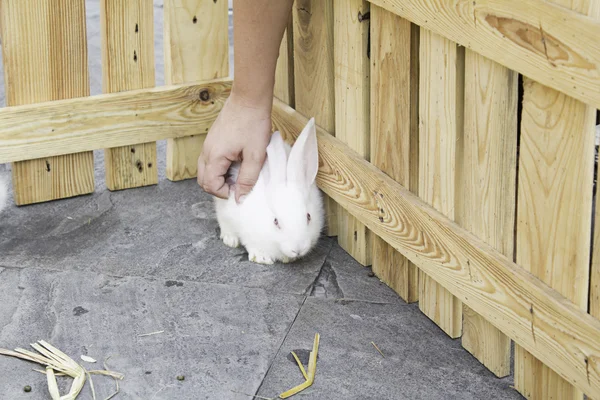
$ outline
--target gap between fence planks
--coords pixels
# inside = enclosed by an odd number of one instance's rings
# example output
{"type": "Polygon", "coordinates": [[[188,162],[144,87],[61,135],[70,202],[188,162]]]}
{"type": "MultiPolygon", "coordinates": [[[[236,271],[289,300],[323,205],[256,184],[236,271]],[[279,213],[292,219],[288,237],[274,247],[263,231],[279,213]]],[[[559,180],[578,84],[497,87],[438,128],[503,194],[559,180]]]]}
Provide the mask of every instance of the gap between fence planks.
{"type": "MultiPolygon", "coordinates": [[[[335,105],[335,136],[367,159],[370,159],[370,90],[368,48],[369,20],[362,17],[369,12],[369,3],[364,0],[334,0],[334,67],[335,105]]],[[[358,262],[364,266],[372,265],[372,243],[368,229],[345,210],[338,208],[338,244],[358,262]]]]}
{"type": "MultiPolygon", "coordinates": [[[[197,0],[164,0],[164,36],[165,80],[166,84],[178,84],[227,77],[229,72],[228,2],[224,0],[215,1],[197,0]]],[[[197,174],[197,162],[203,146],[205,133],[184,138],[167,140],[167,150],[166,173],[168,179],[174,181],[195,178],[197,174]]]]}
{"type": "MultiPolygon", "coordinates": [[[[370,11],[371,43],[371,110],[370,159],[373,165],[414,193],[418,193],[418,153],[419,29],[408,21],[377,6],[371,4],[370,11]]],[[[372,269],[379,278],[398,293],[401,298],[410,303],[418,300],[418,268],[378,236],[372,235],[373,246],[372,257],[372,269]]]]}
{"type": "MultiPolygon", "coordinates": [[[[103,93],[108,93],[153,87],[155,86],[154,33],[153,2],[149,0],[101,0],[101,6],[102,72],[103,93]]],[[[105,169],[106,185],[109,190],[119,190],[157,184],[158,178],[156,142],[105,149],[105,169]]]]}
{"type": "Polygon", "coordinates": [[[294,57],[293,34],[293,13],[290,12],[290,19],[283,36],[279,51],[279,55],[277,61],[275,77],[274,96],[292,107],[295,107],[294,84],[294,57]]]}
{"type": "MultiPolygon", "coordinates": [[[[594,205],[595,207],[593,219],[594,222],[593,227],[594,234],[593,241],[593,250],[590,277],[590,288],[589,309],[589,313],[600,320],[600,224],[600,202],[599,198],[600,192],[600,185],[596,184],[594,205]]],[[[600,136],[600,110],[598,110],[596,120],[596,136],[600,136]]],[[[596,164],[596,176],[598,176],[600,166],[596,164]]],[[[600,6],[600,1],[597,5],[600,6]]]]}
{"type": "MultiPolygon", "coordinates": [[[[600,321],[591,316],[493,248],[444,216],[375,167],[345,145],[318,127],[320,167],[317,181],[321,189],[379,236],[441,284],[464,303],[568,380],[595,398],[600,398],[600,321]]],[[[309,120],[280,101],[274,100],[273,124],[291,143],[309,120]]]]}
{"type": "MultiPolygon", "coordinates": [[[[295,0],[293,7],[293,30],[295,109],[304,114],[313,116],[317,124],[321,125],[331,134],[335,134],[335,127],[334,50],[333,0],[295,0]]],[[[337,205],[328,196],[324,196],[327,236],[337,236],[338,228],[337,205]]]]}
{"type": "Polygon", "coordinates": [[[138,90],[80,98],[4,108],[0,109],[0,163],[26,160],[32,158],[48,157],[106,148],[125,146],[165,139],[189,136],[208,131],[221,109],[231,90],[231,81],[226,78],[211,81],[138,90]]]}
{"type": "Polygon", "coordinates": [[[541,0],[463,0],[459,2],[424,0],[369,0],[373,4],[380,6],[442,36],[526,76],[600,109],[600,39],[600,22],[558,5],[541,0]]]}
{"type": "MultiPolygon", "coordinates": [[[[90,94],[86,35],[85,0],[2,0],[1,15],[3,61],[4,60],[7,105],[12,106],[85,96],[90,94]]],[[[92,193],[94,189],[94,159],[92,151],[55,157],[49,157],[14,163],[12,167],[12,179],[15,204],[22,205],[42,202],[92,193]]]]}

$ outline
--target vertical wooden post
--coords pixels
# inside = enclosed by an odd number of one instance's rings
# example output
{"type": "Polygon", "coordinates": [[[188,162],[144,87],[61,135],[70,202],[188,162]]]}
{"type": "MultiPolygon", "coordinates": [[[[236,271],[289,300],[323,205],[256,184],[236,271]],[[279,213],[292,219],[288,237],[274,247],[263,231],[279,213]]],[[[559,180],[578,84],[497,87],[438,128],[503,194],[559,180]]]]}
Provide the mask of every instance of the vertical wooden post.
{"type": "Polygon", "coordinates": [[[279,55],[277,62],[276,71],[274,91],[274,97],[275,97],[294,108],[295,104],[294,89],[294,58],[293,35],[293,14],[290,12],[290,20],[285,32],[280,46],[279,55]]]}
{"type": "MultiPolygon", "coordinates": [[[[574,303],[585,309],[588,305],[589,261],[590,256],[592,195],[594,164],[595,119],[596,109],[525,77],[519,160],[517,238],[517,263],[527,269],[574,303]]],[[[583,399],[583,393],[567,382],[521,347],[515,345],[515,388],[527,398],[583,399]]],[[[585,14],[600,17],[598,7],[600,0],[586,0],[575,3],[564,0],[552,0],[552,2],[585,14]]],[[[533,327],[536,310],[531,309],[533,327]]]]}
{"type": "MultiPolygon", "coordinates": [[[[461,210],[457,220],[461,226],[470,231],[511,259],[514,252],[514,224],[516,201],[516,175],[518,74],[470,50],[466,50],[465,61],[465,106],[464,140],[457,145],[462,146],[463,162],[459,179],[462,191],[461,210]]],[[[504,377],[510,373],[510,339],[491,324],[464,305],[462,345],[497,376],[504,377]]]]}
{"type": "MultiPolygon", "coordinates": [[[[334,44],[335,88],[335,125],[336,137],[347,144],[366,159],[370,159],[370,99],[368,46],[369,22],[365,17],[369,10],[369,3],[364,0],[334,0],[334,44]]],[[[364,265],[371,265],[372,251],[372,243],[370,237],[370,233],[366,227],[344,209],[338,207],[338,241],[341,246],[360,263],[364,265]]]]}
{"type": "MultiPolygon", "coordinates": [[[[294,27],[293,32],[295,107],[297,111],[308,117],[314,117],[317,124],[331,134],[335,134],[334,70],[333,61],[334,47],[333,36],[333,0],[296,0],[293,9],[293,15],[294,27]]],[[[338,227],[337,216],[338,206],[330,197],[325,196],[327,235],[336,236],[338,227]]]]}
{"type": "MultiPolygon", "coordinates": [[[[164,9],[165,84],[175,84],[226,77],[229,73],[228,2],[224,0],[164,0],[164,9]]],[[[199,132],[198,135],[182,138],[167,140],[167,153],[166,174],[168,179],[174,181],[197,177],[197,161],[202,149],[206,132],[199,132]]]]}
{"type": "MultiPolygon", "coordinates": [[[[90,95],[88,67],[84,0],[2,0],[1,21],[7,105],[12,106],[86,96],[90,95]]],[[[94,166],[93,151],[13,163],[12,169],[15,203],[21,205],[47,201],[90,193],[94,191],[94,166]]]]}
{"type": "MultiPolygon", "coordinates": [[[[420,48],[420,77],[419,118],[420,122],[419,143],[419,196],[450,219],[455,219],[456,195],[456,166],[457,162],[456,143],[462,138],[463,112],[464,48],[457,48],[456,44],[421,27],[420,48]]],[[[462,306],[460,301],[421,270],[419,276],[419,306],[422,311],[452,338],[460,337],[462,328],[462,306]]]]}
{"type": "MultiPolygon", "coordinates": [[[[155,83],[153,0],[101,0],[101,20],[103,92],[107,93],[153,87],[155,83]]],[[[109,190],[117,190],[150,185],[158,183],[158,176],[156,150],[156,143],[146,143],[110,149],[105,149],[105,165],[106,183],[109,190]]]]}
{"type": "MultiPolygon", "coordinates": [[[[418,192],[418,174],[413,173],[418,169],[418,78],[419,74],[418,60],[419,50],[418,43],[419,31],[407,20],[393,14],[375,5],[371,5],[370,12],[371,46],[371,132],[370,157],[373,164],[401,184],[414,192],[418,192]]],[[[418,301],[418,269],[398,252],[377,236],[373,234],[373,244],[372,267],[377,276],[385,283],[392,288],[407,302],[418,301]]],[[[381,210],[381,217],[386,219],[385,210],[381,210]]]]}

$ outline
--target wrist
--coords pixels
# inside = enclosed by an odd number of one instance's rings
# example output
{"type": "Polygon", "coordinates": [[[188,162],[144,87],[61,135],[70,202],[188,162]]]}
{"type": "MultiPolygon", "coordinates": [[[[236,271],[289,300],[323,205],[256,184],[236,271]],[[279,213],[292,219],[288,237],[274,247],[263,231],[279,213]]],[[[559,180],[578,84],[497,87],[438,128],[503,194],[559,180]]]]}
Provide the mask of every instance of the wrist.
{"type": "Polygon", "coordinates": [[[250,89],[246,88],[242,85],[236,84],[235,80],[234,80],[229,98],[231,102],[242,107],[254,109],[260,112],[266,113],[270,115],[271,113],[273,102],[273,85],[267,84],[265,88],[254,88],[250,89]]]}

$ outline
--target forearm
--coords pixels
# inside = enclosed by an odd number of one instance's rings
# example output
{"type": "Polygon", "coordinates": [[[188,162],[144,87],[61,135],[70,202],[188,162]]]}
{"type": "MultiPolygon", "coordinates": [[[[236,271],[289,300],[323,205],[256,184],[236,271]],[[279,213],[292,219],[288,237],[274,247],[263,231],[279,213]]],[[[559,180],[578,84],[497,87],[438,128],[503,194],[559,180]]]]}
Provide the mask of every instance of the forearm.
{"type": "Polygon", "coordinates": [[[234,11],[233,15],[234,33],[234,78],[232,94],[247,107],[261,107],[270,109],[272,102],[276,65],[281,41],[288,22],[293,0],[234,0],[234,11]]]}

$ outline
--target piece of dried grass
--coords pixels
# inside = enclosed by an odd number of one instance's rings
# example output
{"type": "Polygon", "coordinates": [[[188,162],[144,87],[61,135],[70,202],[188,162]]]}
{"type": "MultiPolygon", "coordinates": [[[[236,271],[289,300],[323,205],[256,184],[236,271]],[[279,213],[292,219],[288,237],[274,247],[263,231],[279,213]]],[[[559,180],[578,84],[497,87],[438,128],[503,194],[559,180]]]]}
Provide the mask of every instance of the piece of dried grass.
{"type": "Polygon", "coordinates": [[[302,373],[305,378],[305,382],[279,395],[279,398],[284,399],[288,398],[304,390],[309,387],[313,384],[316,372],[316,363],[317,357],[320,338],[320,334],[316,333],[313,345],[313,349],[310,353],[309,358],[308,368],[308,372],[305,372],[303,365],[295,354],[293,354],[302,373]]]}
{"type": "Polygon", "coordinates": [[[80,357],[82,361],[84,361],[90,363],[96,363],[97,361],[93,358],[85,355],[81,355],[80,357]]]}
{"type": "Polygon", "coordinates": [[[37,363],[46,366],[46,371],[34,370],[38,372],[45,373],[47,377],[48,389],[52,400],[75,400],[80,393],[86,381],[86,377],[90,377],[90,386],[94,400],[96,398],[92,380],[90,374],[96,374],[110,376],[116,380],[124,378],[123,374],[108,370],[88,371],[60,350],[45,341],[41,340],[36,343],[30,344],[39,354],[21,348],[17,348],[13,351],[0,348],[0,355],[10,356],[37,363]],[[56,376],[69,376],[74,379],[68,394],[61,396],[59,392],[56,376]]]}
{"type": "Polygon", "coordinates": [[[384,354],[382,352],[374,342],[372,341],[371,343],[374,347],[380,354],[383,358],[385,358],[384,354]]]}

